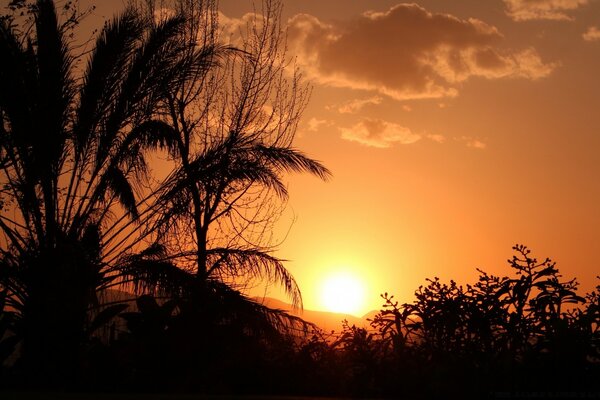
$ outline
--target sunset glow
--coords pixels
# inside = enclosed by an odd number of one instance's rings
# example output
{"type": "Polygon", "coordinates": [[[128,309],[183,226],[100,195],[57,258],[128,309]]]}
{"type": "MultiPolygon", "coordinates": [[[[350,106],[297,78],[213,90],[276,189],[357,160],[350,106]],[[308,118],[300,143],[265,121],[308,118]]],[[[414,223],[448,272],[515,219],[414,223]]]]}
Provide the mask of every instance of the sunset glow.
{"type": "MultiPolygon", "coordinates": [[[[433,276],[471,283],[479,268],[504,276],[513,245],[520,242],[557,261],[566,276],[577,276],[584,291],[592,289],[599,269],[595,254],[600,220],[599,108],[600,79],[596,78],[600,65],[600,2],[582,1],[559,2],[547,0],[536,2],[509,0],[471,2],[432,0],[409,2],[386,0],[361,1],[333,0],[325,2],[284,1],[282,28],[287,30],[289,55],[312,86],[312,95],[300,121],[294,146],[325,164],[333,173],[332,179],[323,183],[308,175],[289,175],[289,203],[273,234],[273,243],[278,243],[277,256],[290,261],[286,264],[302,291],[305,309],[328,310],[320,287],[327,279],[329,262],[342,253],[349,261],[360,260],[369,292],[363,301],[363,311],[381,307],[380,293],[393,292],[400,301],[413,301],[413,291],[433,276]]],[[[218,4],[223,23],[235,27],[252,18],[252,2],[224,0],[218,4]]],[[[95,20],[112,14],[121,1],[96,2],[95,20]]],[[[287,298],[272,286],[265,294],[261,287],[251,294],[287,298]]]]}
{"type": "Polygon", "coordinates": [[[103,399],[123,392],[140,399],[154,392],[178,398],[370,398],[393,399],[556,397],[590,398],[600,393],[600,77],[600,0],[350,0],[0,0],[0,381],[0,392],[43,399],[54,393],[83,393],[83,399],[103,399]]]}
{"type": "Polygon", "coordinates": [[[348,272],[338,273],[328,276],[324,279],[320,290],[322,307],[329,311],[357,315],[364,306],[365,296],[365,292],[364,283],[357,277],[348,272]]]}

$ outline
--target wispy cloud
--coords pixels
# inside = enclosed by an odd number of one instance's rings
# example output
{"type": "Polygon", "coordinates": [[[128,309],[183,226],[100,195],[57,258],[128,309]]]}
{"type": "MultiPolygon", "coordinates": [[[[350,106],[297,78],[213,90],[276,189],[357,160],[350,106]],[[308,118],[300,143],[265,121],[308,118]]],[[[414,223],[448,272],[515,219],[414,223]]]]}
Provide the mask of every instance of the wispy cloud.
{"type": "Polygon", "coordinates": [[[596,41],[600,40],[600,28],[599,30],[596,26],[592,26],[587,29],[587,30],[582,36],[585,41],[596,41]]]}
{"type": "Polygon", "coordinates": [[[479,139],[468,136],[460,136],[462,137],[455,138],[455,140],[464,143],[467,147],[480,150],[483,150],[487,148],[487,144],[479,139]]]}
{"type": "Polygon", "coordinates": [[[427,133],[426,138],[437,143],[443,143],[446,141],[446,137],[440,134],[428,134],[427,133]]]}
{"type": "Polygon", "coordinates": [[[326,126],[331,126],[332,122],[329,121],[324,119],[318,119],[314,117],[310,118],[307,123],[308,127],[308,131],[318,131],[321,127],[326,126]]]}
{"type": "Polygon", "coordinates": [[[580,7],[588,4],[590,0],[504,0],[507,15],[516,21],[537,20],[560,20],[567,21],[575,19],[567,12],[576,10],[580,7]]]}
{"type": "Polygon", "coordinates": [[[484,150],[487,146],[487,144],[481,141],[476,139],[472,139],[472,140],[467,141],[467,146],[472,148],[484,150]]]}
{"type": "Polygon", "coordinates": [[[367,118],[358,123],[350,128],[340,128],[342,134],[342,138],[351,141],[357,142],[367,146],[382,148],[388,148],[395,144],[411,144],[421,139],[420,135],[414,133],[409,129],[398,124],[379,119],[371,119],[367,118]]]}
{"type": "Polygon", "coordinates": [[[290,49],[295,53],[307,74],[319,83],[339,87],[369,90],[400,100],[424,98],[440,98],[456,96],[458,92],[458,84],[476,76],[491,79],[514,77],[536,79],[548,76],[557,65],[543,62],[534,48],[516,50],[501,48],[503,37],[495,27],[476,19],[460,19],[451,15],[431,13],[417,4],[399,4],[384,12],[367,12],[346,23],[327,24],[313,16],[305,14],[296,15],[288,21],[290,49]]]}
{"type": "Polygon", "coordinates": [[[375,96],[367,98],[359,99],[355,99],[344,103],[334,108],[340,113],[343,114],[353,114],[359,111],[364,107],[368,105],[378,105],[382,103],[383,99],[379,96],[375,96]]]}

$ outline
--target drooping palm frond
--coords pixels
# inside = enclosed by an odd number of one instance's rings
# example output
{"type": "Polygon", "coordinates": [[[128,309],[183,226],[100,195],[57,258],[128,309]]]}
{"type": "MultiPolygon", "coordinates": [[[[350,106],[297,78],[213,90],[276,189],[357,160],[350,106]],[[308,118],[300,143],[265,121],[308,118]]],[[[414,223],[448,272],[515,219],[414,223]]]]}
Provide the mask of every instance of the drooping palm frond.
{"type": "Polygon", "coordinates": [[[207,251],[208,258],[211,265],[208,274],[209,277],[213,275],[217,276],[221,275],[230,278],[238,278],[242,277],[251,278],[257,278],[265,282],[281,285],[290,299],[294,308],[302,308],[302,299],[300,290],[293,276],[285,267],[282,260],[266,252],[255,249],[215,248],[207,251]]]}
{"type": "Polygon", "coordinates": [[[178,151],[177,142],[177,132],[172,126],[160,120],[154,119],[149,119],[134,127],[125,139],[121,147],[126,151],[134,145],[139,145],[139,149],[160,149],[165,150],[173,155],[178,151]]]}
{"type": "Polygon", "coordinates": [[[163,200],[172,199],[182,192],[189,189],[191,185],[198,185],[202,188],[214,190],[220,187],[227,187],[237,183],[258,184],[273,190],[282,198],[287,197],[288,191],[276,170],[252,154],[252,150],[247,139],[238,133],[232,132],[222,141],[209,147],[199,154],[185,166],[183,165],[169,176],[164,187],[168,189],[163,194],[163,200]]]}
{"type": "Polygon", "coordinates": [[[331,176],[331,172],[321,163],[310,158],[300,151],[292,148],[286,147],[266,146],[259,144],[252,148],[261,161],[279,171],[302,173],[307,172],[320,178],[327,181],[331,176]]]}
{"type": "Polygon", "coordinates": [[[131,216],[133,219],[137,219],[138,214],[136,197],[129,181],[124,173],[118,167],[108,168],[104,175],[105,177],[104,181],[107,183],[107,189],[109,190],[118,198],[119,202],[131,216]]]}
{"type": "Polygon", "coordinates": [[[248,331],[254,334],[282,334],[301,335],[306,333],[310,327],[314,327],[314,325],[306,321],[283,310],[270,308],[250,298],[239,291],[232,288],[226,284],[217,280],[212,280],[207,281],[207,286],[211,292],[211,298],[220,312],[226,323],[235,323],[241,326],[248,331]]]}
{"type": "MultiPolygon", "coordinates": [[[[182,269],[170,261],[165,248],[157,243],[137,254],[125,257],[116,264],[125,279],[132,282],[136,294],[149,294],[181,299],[203,309],[210,310],[210,314],[217,317],[220,323],[242,323],[246,328],[262,332],[269,331],[281,333],[299,334],[306,331],[311,324],[282,310],[270,308],[253,300],[215,277],[201,279],[194,273],[182,269]],[[194,303],[199,299],[201,303],[194,303]]],[[[272,261],[268,261],[269,256],[262,257],[249,251],[234,251],[227,261],[231,264],[234,258],[246,261],[263,259],[262,274],[285,275],[291,290],[294,289],[297,296],[294,306],[301,306],[300,292],[294,280],[281,265],[274,265],[282,262],[272,257],[272,261]]],[[[221,256],[221,252],[213,251],[212,256],[221,256]]]]}
{"type": "Polygon", "coordinates": [[[193,292],[194,288],[198,283],[194,274],[188,272],[178,267],[167,258],[166,249],[162,246],[158,244],[154,244],[138,253],[130,255],[126,255],[116,262],[114,269],[119,272],[123,279],[128,282],[132,282],[134,291],[138,294],[150,293],[176,297],[180,297],[184,294],[193,292]]]}

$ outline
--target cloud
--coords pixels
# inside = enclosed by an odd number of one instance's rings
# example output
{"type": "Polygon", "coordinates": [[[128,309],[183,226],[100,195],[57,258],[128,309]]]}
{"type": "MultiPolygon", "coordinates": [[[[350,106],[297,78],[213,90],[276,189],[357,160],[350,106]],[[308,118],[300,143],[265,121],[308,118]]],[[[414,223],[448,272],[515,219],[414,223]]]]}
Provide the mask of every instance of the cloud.
{"type": "Polygon", "coordinates": [[[483,150],[487,148],[487,144],[484,142],[478,139],[468,136],[463,136],[453,139],[460,142],[463,142],[467,147],[480,150],[483,150]]]}
{"type": "Polygon", "coordinates": [[[487,146],[487,144],[479,140],[475,139],[471,139],[466,142],[468,147],[484,150],[487,146]]]}
{"type": "Polygon", "coordinates": [[[588,4],[590,0],[504,0],[507,15],[516,21],[537,20],[563,20],[568,21],[574,19],[566,12],[575,10],[580,7],[588,4]]]}
{"type": "Polygon", "coordinates": [[[434,14],[415,4],[399,4],[384,12],[367,12],[347,23],[327,24],[312,15],[299,14],[288,20],[290,50],[296,54],[307,75],[319,83],[339,87],[374,91],[398,100],[453,97],[458,94],[457,85],[473,77],[492,79],[515,77],[534,79],[548,76],[557,65],[544,63],[533,48],[518,51],[499,48],[503,38],[497,28],[475,19],[460,19],[448,14],[434,14]]]}
{"type": "Polygon", "coordinates": [[[308,126],[308,131],[317,131],[323,126],[330,126],[331,122],[330,121],[318,119],[314,117],[313,117],[307,122],[308,126]]]}
{"type": "Polygon", "coordinates": [[[379,96],[374,96],[369,98],[359,99],[355,99],[347,102],[337,107],[337,111],[342,114],[352,114],[357,112],[361,110],[364,106],[372,104],[373,105],[378,105],[382,103],[383,99],[379,96]]]}
{"type": "Polygon", "coordinates": [[[592,26],[587,29],[587,30],[582,36],[585,41],[596,41],[600,40],[600,28],[599,30],[596,26],[592,26]]]}
{"type": "Polygon", "coordinates": [[[445,142],[446,140],[445,136],[444,136],[440,134],[429,134],[425,136],[427,137],[426,138],[440,144],[445,142]]]}
{"type": "Polygon", "coordinates": [[[421,139],[420,135],[412,133],[410,129],[397,124],[379,119],[371,119],[367,118],[350,128],[340,128],[342,134],[342,138],[350,141],[354,141],[368,146],[380,148],[388,148],[395,144],[411,144],[421,139]]]}
{"type": "Polygon", "coordinates": [[[219,11],[218,14],[219,30],[220,40],[224,43],[242,48],[244,47],[244,42],[246,39],[254,34],[258,34],[267,28],[269,23],[273,21],[267,21],[263,15],[259,13],[250,12],[243,15],[240,18],[230,17],[219,11]]]}

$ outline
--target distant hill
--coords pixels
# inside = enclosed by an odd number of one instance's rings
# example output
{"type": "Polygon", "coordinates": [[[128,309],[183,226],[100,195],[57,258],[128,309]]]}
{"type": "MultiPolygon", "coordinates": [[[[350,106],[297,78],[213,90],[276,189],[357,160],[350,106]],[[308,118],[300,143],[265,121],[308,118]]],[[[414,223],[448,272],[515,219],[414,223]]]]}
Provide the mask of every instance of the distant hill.
{"type": "MultiPolygon", "coordinates": [[[[310,310],[293,310],[291,305],[283,301],[268,297],[255,297],[254,300],[268,307],[285,311],[293,315],[313,323],[326,332],[334,331],[339,332],[342,328],[342,321],[347,320],[350,326],[355,325],[358,327],[369,328],[370,326],[367,319],[372,319],[379,311],[373,310],[361,317],[357,317],[349,314],[310,310]]],[[[103,302],[123,301],[127,301],[129,305],[128,311],[137,311],[137,307],[135,302],[136,296],[128,292],[120,290],[110,289],[104,292],[103,302]]],[[[119,328],[124,329],[124,321],[116,319],[119,328]]]]}
{"type": "Polygon", "coordinates": [[[293,310],[291,305],[280,300],[268,297],[262,298],[254,298],[254,300],[266,306],[271,308],[283,310],[291,314],[313,323],[322,329],[326,332],[335,331],[340,331],[342,328],[342,321],[347,320],[350,326],[355,325],[358,327],[369,328],[370,326],[366,318],[372,318],[378,312],[374,310],[366,314],[362,317],[358,317],[348,314],[310,310],[293,310]]]}

